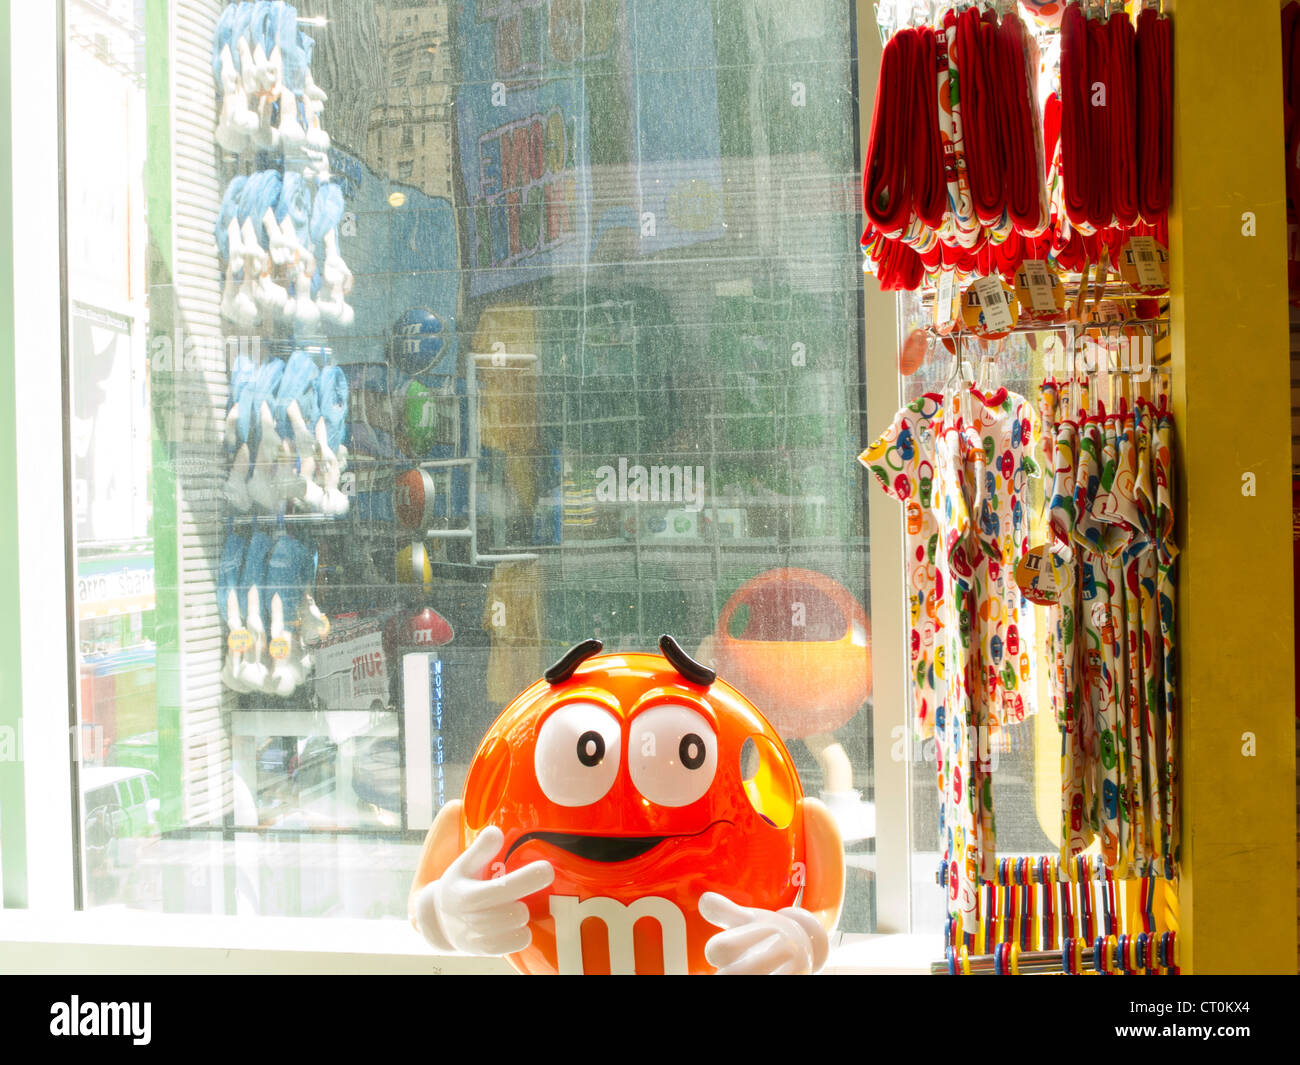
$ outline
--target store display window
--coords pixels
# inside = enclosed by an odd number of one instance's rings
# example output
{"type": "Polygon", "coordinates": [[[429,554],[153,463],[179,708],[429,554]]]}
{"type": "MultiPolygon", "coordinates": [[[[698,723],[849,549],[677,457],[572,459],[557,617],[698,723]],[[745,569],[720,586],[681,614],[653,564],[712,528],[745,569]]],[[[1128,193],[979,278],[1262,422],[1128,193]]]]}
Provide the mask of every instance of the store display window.
{"type": "MultiPolygon", "coordinates": [[[[0,336],[16,399],[0,394],[0,471],[16,471],[15,582],[0,618],[0,941],[135,951],[269,950],[268,956],[476,972],[928,971],[938,973],[1227,971],[1270,939],[1263,878],[1260,927],[1227,933],[1223,864],[1250,871],[1289,842],[1290,784],[1269,697],[1291,695],[1261,649],[1286,624],[1275,587],[1272,383],[1262,354],[1268,335],[1264,263],[1283,209],[1262,179],[1261,119],[1244,88],[1191,106],[1185,84],[1220,61],[1217,42],[1264,32],[1254,9],[1160,2],[625,0],[67,0],[4,12],[0,29],[50,46],[11,60],[13,167],[13,326],[0,336]],[[1245,625],[1229,615],[1243,562],[1260,560],[1245,625]],[[1192,148],[1240,127],[1239,168],[1192,148]],[[1209,782],[1248,815],[1186,797],[1209,782]],[[1219,444],[1240,434],[1239,408],[1250,410],[1251,454],[1219,444]]],[[[1288,41],[1300,4],[1279,12],[1288,41]]]]}
{"type": "Polygon", "coordinates": [[[846,845],[845,932],[877,928],[868,497],[856,455],[865,441],[855,42],[841,5],[641,0],[493,3],[483,0],[244,3],[68,0],[66,14],[68,249],[80,726],[81,904],[174,913],[403,919],[421,841],[440,808],[460,795],[474,753],[499,712],[576,643],[595,637],[609,650],[652,652],[664,633],[747,695],[787,743],[805,792],[827,803],[846,845]]]}

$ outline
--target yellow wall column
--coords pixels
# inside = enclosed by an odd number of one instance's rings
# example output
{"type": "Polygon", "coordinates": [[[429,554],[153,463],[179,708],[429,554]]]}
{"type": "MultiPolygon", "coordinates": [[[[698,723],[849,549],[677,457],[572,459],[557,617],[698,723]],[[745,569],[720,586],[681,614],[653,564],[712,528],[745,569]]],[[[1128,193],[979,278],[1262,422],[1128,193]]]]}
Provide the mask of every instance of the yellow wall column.
{"type": "Polygon", "coordinates": [[[1294,684],[1290,516],[1291,424],[1279,5],[1275,0],[1241,0],[1231,3],[1165,0],[1174,11],[1174,197],[1171,218],[1171,267],[1175,414],[1179,431],[1178,598],[1181,674],[1181,769],[1183,809],[1180,959],[1185,973],[1294,973],[1296,954],[1294,684]]]}

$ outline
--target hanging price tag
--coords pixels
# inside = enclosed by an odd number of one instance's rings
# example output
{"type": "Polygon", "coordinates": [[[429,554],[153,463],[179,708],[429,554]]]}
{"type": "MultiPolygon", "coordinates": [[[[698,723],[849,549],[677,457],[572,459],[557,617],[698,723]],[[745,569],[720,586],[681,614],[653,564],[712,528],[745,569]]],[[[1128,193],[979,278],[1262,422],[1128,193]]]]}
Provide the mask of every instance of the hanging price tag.
{"type": "Polygon", "coordinates": [[[254,642],[252,634],[248,629],[235,629],[228,634],[228,648],[232,654],[245,654],[252,650],[254,642]]]}
{"type": "Polygon", "coordinates": [[[985,335],[1006,332],[1013,328],[1015,320],[1011,307],[1012,294],[1005,289],[1000,277],[995,275],[976,279],[972,284],[971,289],[977,300],[982,329],[985,335]]]}
{"type": "Polygon", "coordinates": [[[1168,287],[1167,268],[1167,252],[1152,236],[1134,236],[1124,250],[1123,257],[1124,266],[1128,269],[1121,270],[1126,280],[1140,288],[1160,289],[1168,287]]]}
{"type": "Polygon", "coordinates": [[[1058,280],[1048,267],[1046,262],[1041,260],[1025,260],[1017,277],[1017,295],[1024,304],[1025,298],[1019,290],[1023,289],[1027,295],[1031,310],[1037,314],[1054,314],[1063,307],[1063,294],[1058,280]]]}
{"type": "Polygon", "coordinates": [[[1064,557],[1058,544],[1034,546],[1017,562],[1015,573],[1016,582],[1027,600],[1042,605],[1054,605],[1069,595],[1073,584],[1073,568],[1064,557]]]}
{"type": "Polygon", "coordinates": [[[269,655],[274,660],[282,660],[288,657],[290,647],[289,638],[282,636],[271,640],[269,644],[269,655]]]}
{"type": "Polygon", "coordinates": [[[1106,300],[1097,305],[1095,312],[1095,317],[1098,322],[1105,324],[1113,324],[1125,321],[1127,317],[1124,310],[1115,300],[1106,300]]]}
{"type": "Polygon", "coordinates": [[[935,326],[942,327],[951,322],[954,316],[955,273],[951,271],[942,271],[939,277],[935,303],[935,326]]]}

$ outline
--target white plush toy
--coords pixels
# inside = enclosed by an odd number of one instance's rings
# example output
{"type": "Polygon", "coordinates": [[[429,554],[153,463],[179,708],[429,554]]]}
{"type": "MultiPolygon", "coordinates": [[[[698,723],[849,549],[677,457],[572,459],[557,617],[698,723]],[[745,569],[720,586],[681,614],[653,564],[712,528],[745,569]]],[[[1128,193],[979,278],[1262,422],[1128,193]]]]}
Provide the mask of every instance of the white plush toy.
{"type": "Polygon", "coordinates": [[[301,637],[304,645],[309,647],[317,645],[330,631],[329,619],[321,611],[311,595],[306,594],[303,599],[302,616],[300,625],[301,637]]]}
{"type": "MultiPolygon", "coordinates": [[[[268,240],[268,253],[272,264],[277,267],[284,267],[292,263],[297,252],[296,234],[291,239],[282,226],[276,219],[274,207],[268,207],[264,213],[262,221],[268,240]]],[[[291,228],[291,223],[286,217],[285,224],[291,228]]]]}
{"type": "Polygon", "coordinates": [[[256,275],[249,266],[250,253],[246,248],[242,230],[237,220],[232,218],[227,226],[228,258],[226,265],[226,278],[221,306],[221,312],[224,317],[240,326],[250,326],[256,321],[258,313],[254,296],[256,275]]]}
{"type": "Polygon", "coordinates": [[[274,513],[278,510],[281,499],[281,487],[283,474],[277,468],[285,452],[284,445],[276,430],[276,424],[268,403],[263,402],[259,411],[261,437],[251,475],[248,480],[247,491],[251,500],[264,510],[274,513]]]}
{"type": "Polygon", "coordinates": [[[311,171],[318,180],[328,180],[328,163],[324,154],[330,147],[330,138],[322,126],[321,116],[327,96],[315,83],[309,70],[305,71],[302,97],[284,80],[285,67],[282,44],[277,40],[268,54],[262,39],[250,45],[249,35],[245,34],[231,44],[223,44],[219,57],[221,105],[215,137],[222,148],[236,154],[253,149],[297,151],[305,147],[313,156],[311,171]],[[279,104],[278,125],[274,120],[273,106],[279,104]]]}
{"type": "Polygon", "coordinates": [[[250,469],[250,450],[247,443],[242,443],[236,450],[230,471],[224,487],[224,495],[233,510],[239,513],[247,513],[252,509],[253,503],[248,490],[248,484],[250,469]]]}
{"type": "Polygon", "coordinates": [[[330,146],[330,138],[321,125],[321,116],[327,96],[325,92],[317,86],[309,70],[305,74],[304,110],[307,117],[307,131],[306,144],[312,149],[323,154],[330,146]]]}
{"type": "Polygon", "coordinates": [[[294,234],[292,239],[298,244],[294,267],[293,282],[294,293],[281,310],[285,318],[293,321],[298,329],[304,332],[313,332],[320,320],[320,310],[311,294],[311,283],[315,268],[315,260],[311,250],[299,241],[291,221],[287,217],[282,225],[294,234]]]}
{"type": "Polygon", "coordinates": [[[324,418],[318,419],[314,433],[307,427],[296,400],[289,403],[287,410],[300,463],[300,469],[295,482],[295,498],[299,499],[313,512],[331,516],[339,516],[347,512],[349,505],[348,498],[339,488],[343,464],[329,446],[324,418]]]}
{"type": "Polygon", "coordinates": [[[258,116],[249,109],[247,94],[244,89],[230,49],[228,45],[223,47],[220,59],[221,69],[222,99],[216,135],[217,142],[228,151],[237,152],[243,149],[257,130],[259,122],[258,116]]]}
{"type": "Polygon", "coordinates": [[[353,287],[353,275],[339,252],[337,229],[331,229],[323,238],[325,251],[322,298],[317,301],[321,314],[345,327],[351,324],[354,319],[354,310],[344,299],[353,287]]]}
{"type": "Polygon", "coordinates": [[[279,133],[281,146],[287,151],[297,150],[307,141],[307,132],[298,120],[298,101],[293,92],[286,86],[281,86],[278,97],[280,106],[280,114],[279,133]]]}
{"type": "Polygon", "coordinates": [[[250,691],[264,691],[270,671],[266,632],[260,609],[260,593],[256,585],[249,587],[247,600],[248,612],[247,622],[245,628],[252,636],[252,645],[239,667],[238,679],[250,691]]]}
{"type": "Polygon", "coordinates": [[[329,447],[325,422],[323,418],[317,421],[316,429],[317,451],[317,462],[319,482],[324,492],[322,512],[331,516],[338,516],[346,513],[348,509],[348,499],[339,488],[346,452],[340,447],[344,461],[329,447]]]}
{"type": "Polygon", "coordinates": [[[272,665],[266,684],[266,693],[284,698],[292,695],[303,682],[307,674],[306,658],[301,640],[285,623],[282,597],[277,593],[272,595],[270,610],[271,624],[269,649],[272,665]]]}
{"type": "Polygon", "coordinates": [[[227,621],[232,637],[228,641],[226,658],[220,677],[222,684],[233,691],[243,693],[250,690],[243,682],[240,676],[243,666],[245,654],[232,649],[244,627],[239,613],[237,592],[232,587],[227,594],[227,621]]]}

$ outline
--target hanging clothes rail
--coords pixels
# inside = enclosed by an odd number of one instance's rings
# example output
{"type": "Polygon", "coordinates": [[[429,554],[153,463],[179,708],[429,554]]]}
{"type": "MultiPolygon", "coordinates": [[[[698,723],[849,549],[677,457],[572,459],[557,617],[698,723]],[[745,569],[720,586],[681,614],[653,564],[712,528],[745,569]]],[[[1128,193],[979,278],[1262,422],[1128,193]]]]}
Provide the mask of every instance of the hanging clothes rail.
{"type": "Polygon", "coordinates": [[[1056,330],[1065,337],[1066,374],[1044,380],[1034,403],[987,379],[988,337],[978,375],[965,360],[967,331],[945,338],[954,362],[942,393],[928,393],[899,411],[892,426],[858,458],[906,511],[913,723],[919,738],[935,737],[943,881],[959,936],[989,935],[988,915],[1007,911],[980,896],[987,886],[1010,884],[997,861],[991,745],[1002,729],[1036,712],[1034,673],[1040,658],[1048,667],[1051,704],[1062,738],[1061,863],[1071,863],[1098,840],[1102,863],[1125,878],[1178,876],[1177,726],[1173,428],[1164,379],[1169,367],[1156,365],[1153,343],[1143,364],[1106,346],[1130,343],[1123,320],[1104,324],[1073,322],[1056,330]],[[1030,481],[1042,479],[1049,541],[1031,545],[1030,481]],[[1046,633],[1040,642],[1026,598],[1048,607],[1046,633]],[[1085,337],[1098,348],[1082,359],[1079,347],[1085,337]],[[1138,395],[1141,381],[1153,381],[1151,396],[1138,395]]]}

